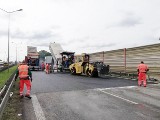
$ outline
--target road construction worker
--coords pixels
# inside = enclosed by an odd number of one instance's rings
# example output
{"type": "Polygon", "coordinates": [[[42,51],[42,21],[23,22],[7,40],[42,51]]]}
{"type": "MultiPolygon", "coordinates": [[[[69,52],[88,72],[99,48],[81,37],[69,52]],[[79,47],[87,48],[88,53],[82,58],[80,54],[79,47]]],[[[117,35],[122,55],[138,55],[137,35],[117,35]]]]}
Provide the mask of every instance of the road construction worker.
{"type": "Polygon", "coordinates": [[[49,73],[50,73],[54,72],[52,70],[52,65],[49,65],[49,73]]]}
{"type": "Polygon", "coordinates": [[[147,84],[146,77],[146,72],[149,71],[148,66],[145,64],[144,63],[142,60],[140,64],[139,64],[137,68],[138,76],[138,85],[141,86],[143,81],[143,85],[145,88],[147,84]]]}
{"type": "Polygon", "coordinates": [[[89,62],[89,58],[86,54],[84,57],[84,62],[89,62]]]}
{"type": "Polygon", "coordinates": [[[23,93],[24,85],[25,84],[27,89],[27,93],[26,91],[25,97],[27,97],[31,99],[30,94],[31,86],[32,78],[32,74],[30,70],[29,71],[29,66],[27,65],[26,64],[24,60],[19,66],[16,72],[15,80],[15,82],[18,76],[20,80],[19,84],[20,82],[20,97],[23,98],[24,97],[23,93]]]}
{"type": "Polygon", "coordinates": [[[41,65],[41,70],[44,71],[45,67],[45,65],[43,61],[41,65]]]}
{"type": "Polygon", "coordinates": [[[47,62],[46,67],[46,74],[49,74],[49,64],[47,62]]]}

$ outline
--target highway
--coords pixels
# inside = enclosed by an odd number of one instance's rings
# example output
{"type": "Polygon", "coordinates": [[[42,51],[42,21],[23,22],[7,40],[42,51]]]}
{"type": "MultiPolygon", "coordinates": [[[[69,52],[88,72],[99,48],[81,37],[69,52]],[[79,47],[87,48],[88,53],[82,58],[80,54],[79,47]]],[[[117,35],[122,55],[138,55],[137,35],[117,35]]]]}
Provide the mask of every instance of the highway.
{"type": "Polygon", "coordinates": [[[115,78],[109,78],[105,79],[99,78],[91,78],[84,76],[76,76],[68,74],[60,73],[45,74],[45,72],[33,71],[33,78],[31,94],[32,99],[23,98],[24,107],[23,105],[23,116],[24,120],[160,120],[160,91],[159,84],[149,84],[146,88],[137,86],[137,81],[115,78]]]}

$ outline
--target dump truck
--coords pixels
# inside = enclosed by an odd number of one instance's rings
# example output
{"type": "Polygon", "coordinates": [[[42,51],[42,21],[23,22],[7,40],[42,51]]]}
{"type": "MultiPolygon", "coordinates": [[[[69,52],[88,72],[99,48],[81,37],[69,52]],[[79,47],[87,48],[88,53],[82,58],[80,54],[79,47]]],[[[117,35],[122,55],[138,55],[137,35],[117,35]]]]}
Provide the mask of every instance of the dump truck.
{"type": "Polygon", "coordinates": [[[39,55],[37,51],[37,47],[29,46],[27,46],[27,56],[25,56],[25,61],[29,67],[31,71],[32,70],[40,70],[39,59],[39,55]]]}
{"type": "Polygon", "coordinates": [[[50,43],[49,48],[50,51],[54,62],[54,67],[55,65],[57,69],[58,68],[60,64],[62,59],[62,55],[59,53],[62,53],[64,51],[59,43],[57,43],[53,42],[55,43],[50,43]]]}
{"type": "Polygon", "coordinates": [[[69,64],[70,66],[73,62],[74,64],[74,53],[76,52],[64,51],[59,43],[57,43],[53,42],[55,43],[50,43],[49,47],[54,63],[54,69],[61,72],[65,72],[70,71],[69,68],[69,64]]]}

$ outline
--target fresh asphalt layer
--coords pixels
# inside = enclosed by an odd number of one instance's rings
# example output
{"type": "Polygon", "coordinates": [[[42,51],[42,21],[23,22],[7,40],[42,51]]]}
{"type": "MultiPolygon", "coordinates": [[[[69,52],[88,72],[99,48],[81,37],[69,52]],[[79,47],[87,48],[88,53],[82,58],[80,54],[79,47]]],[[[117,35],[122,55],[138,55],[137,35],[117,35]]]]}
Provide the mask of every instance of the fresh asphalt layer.
{"type": "Polygon", "coordinates": [[[49,74],[45,74],[45,72],[41,72],[37,71],[38,72],[33,72],[33,78],[31,94],[32,96],[32,100],[25,98],[23,99],[24,103],[23,116],[24,120],[84,120],[116,120],[120,119],[127,120],[131,119],[140,120],[160,120],[160,92],[159,85],[153,86],[155,85],[149,85],[146,88],[142,87],[137,87],[137,81],[123,79],[113,78],[91,78],[84,76],[75,76],[68,74],[57,73],[49,74]]]}
{"type": "Polygon", "coordinates": [[[106,79],[104,78],[90,78],[90,77],[74,75],[61,73],[49,74],[45,74],[45,72],[33,72],[33,78],[32,93],[39,93],[52,92],[67,91],[84,90],[89,89],[102,88],[115,87],[128,86],[132,86],[137,85],[137,83],[136,81],[128,80],[113,78],[106,77],[106,79]]]}

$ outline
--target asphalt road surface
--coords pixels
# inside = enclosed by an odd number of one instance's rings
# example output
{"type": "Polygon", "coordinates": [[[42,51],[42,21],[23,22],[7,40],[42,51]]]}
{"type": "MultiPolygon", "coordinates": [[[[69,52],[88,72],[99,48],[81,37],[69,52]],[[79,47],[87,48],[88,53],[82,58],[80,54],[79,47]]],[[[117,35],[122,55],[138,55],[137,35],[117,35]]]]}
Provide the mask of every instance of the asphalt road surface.
{"type": "Polygon", "coordinates": [[[26,98],[23,99],[24,103],[23,116],[24,120],[160,120],[160,91],[159,84],[153,85],[149,84],[146,88],[137,86],[137,81],[129,80],[114,78],[91,78],[84,76],[75,76],[68,74],[57,73],[51,74],[45,74],[45,72],[33,72],[33,76],[32,89],[31,91],[32,99],[30,100],[26,98]]]}

